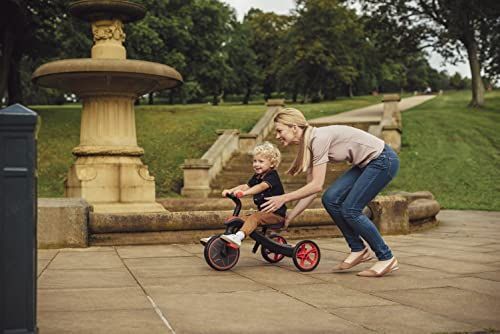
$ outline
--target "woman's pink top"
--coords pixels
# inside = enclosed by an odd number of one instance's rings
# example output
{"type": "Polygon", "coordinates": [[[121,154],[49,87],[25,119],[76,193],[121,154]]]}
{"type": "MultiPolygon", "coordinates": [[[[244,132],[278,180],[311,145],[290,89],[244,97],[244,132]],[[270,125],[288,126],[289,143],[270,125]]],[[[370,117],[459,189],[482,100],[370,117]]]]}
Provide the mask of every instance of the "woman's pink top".
{"type": "Polygon", "coordinates": [[[347,161],[354,165],[361,167],[365,167],[370,161],[378,157],[383,150],[385,144],[383,140],[362,130],[353,127],[341,125],[333,125],[317,128],[313,128],[311,135],[312,166],[314,166],[329,162],[336,162],[347,161]]]}

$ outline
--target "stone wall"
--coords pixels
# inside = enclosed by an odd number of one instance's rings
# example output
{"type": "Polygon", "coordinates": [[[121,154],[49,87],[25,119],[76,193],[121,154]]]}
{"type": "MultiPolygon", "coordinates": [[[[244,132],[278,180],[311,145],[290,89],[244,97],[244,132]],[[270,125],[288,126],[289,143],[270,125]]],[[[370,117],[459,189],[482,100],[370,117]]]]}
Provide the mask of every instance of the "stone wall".
{"type": "Polygon", "coordinates": [[[88,226],[90,207],[88,203],[83,199],[79,198],[38,198],[37,240],[39,248],[57,248],[88,247],[88,226]]]}

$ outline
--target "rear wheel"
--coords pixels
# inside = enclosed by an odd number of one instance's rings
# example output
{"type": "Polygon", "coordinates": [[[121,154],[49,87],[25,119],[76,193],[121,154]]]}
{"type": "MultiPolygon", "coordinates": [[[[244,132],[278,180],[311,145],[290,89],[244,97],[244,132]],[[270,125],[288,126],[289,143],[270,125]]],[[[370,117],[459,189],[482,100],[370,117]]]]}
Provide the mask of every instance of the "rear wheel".
{"type": "Polygon", "coordinates": [[[292,258],[295,265],[300,271],[306,272],[314,270],[320,262],[320,258],[321,256],[319,246],[315,242],[308,240],[304,240],[299,242],[295,245],[292,258]]]}
{"type": "MultiPolygon", "coordinates": [[[[262,246],[261,249],[261,254],[264,259],[270,263],[276,263],[282,260],[285,256],[282,254],[272,252],[266,248],[262,246]]],[[[286,239],[278,235],[276,235],[269,238],[271,239],[277,243],[282,244],[287,244],[287,243],[286,239]]]]}
{"type": "Polygon", "coordinates": [[[223,240],[218,236],[210,239],[205,246],[204,251],[204,256],[206,261],[208,265],[214,269],[219,271],[223,271],[228,270],[235,266],[239,259],[240,254],[240,250],[230,247],[227,242],[223,240]]]}

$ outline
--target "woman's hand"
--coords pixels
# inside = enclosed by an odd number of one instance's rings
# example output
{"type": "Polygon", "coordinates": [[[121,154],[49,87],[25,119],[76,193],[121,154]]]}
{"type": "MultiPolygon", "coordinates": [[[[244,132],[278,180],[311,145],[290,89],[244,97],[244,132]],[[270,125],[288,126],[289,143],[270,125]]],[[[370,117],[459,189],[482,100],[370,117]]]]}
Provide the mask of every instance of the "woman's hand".
{"type": "Polygon", "coordinates": [[[289,214],[287,214],[285,218],[285,222],[283,226],[284,231],[285,230],[288,230],[288,227],[293,219],[293,218],[291,219],[289,214]]]}
{"type": "Polygon", "coordinates": [[[285,195],[280,195],[278,196],[274,196],[265,198],[266,202],[261,206],[263,212],[271,213],[277,210],[286,203],[286,199],[285,195]]]}

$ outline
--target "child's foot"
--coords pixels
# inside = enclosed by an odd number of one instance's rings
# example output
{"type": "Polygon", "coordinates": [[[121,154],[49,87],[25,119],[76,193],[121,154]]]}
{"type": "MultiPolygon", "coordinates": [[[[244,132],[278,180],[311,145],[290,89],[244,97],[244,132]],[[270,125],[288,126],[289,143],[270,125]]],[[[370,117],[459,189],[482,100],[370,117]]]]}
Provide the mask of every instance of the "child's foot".
{"type": "Polygon", "coordinates": [[[230,234],[228,235],[221,235],[221,239],[222,239],[237,247],[238,249],[241,245],[241,239],[235,234],[230,234]]]}
{"type": "Polygon", "coordinates": [[[212,237],[203,237],[205,238],[200,238],[200,242],[202,245],[206,245],[211,238],[212,237]]]}

